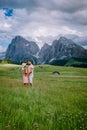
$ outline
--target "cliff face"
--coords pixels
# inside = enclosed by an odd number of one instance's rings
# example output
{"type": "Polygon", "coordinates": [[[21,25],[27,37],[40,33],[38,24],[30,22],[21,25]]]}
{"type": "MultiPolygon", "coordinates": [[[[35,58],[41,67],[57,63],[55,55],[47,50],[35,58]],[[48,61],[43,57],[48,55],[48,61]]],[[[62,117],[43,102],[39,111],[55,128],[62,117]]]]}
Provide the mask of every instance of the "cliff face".
{"type": "Polygon", "coordinates": [[[62,37],[58,40],[53,41],[52,45],[51,46],[47,45],[44,45],[41,50],[39,54],[40,60],[41,58],[40,62],[41,61],[44,63],[50,63],[54,61],[52,60],[60,60],[67,59],[67,60],[71,58],[87,58],[87,50],[86,50],[80,46],[76,44],[71,40],[68,39],[64,37],[62,37]]]}
{"type": "Polygon", "coordinates": [[[16,63],[20,63],[22,61],[33,60],[36,64],[37,60],[34,56],[39,50],[39,48],[36,43],[32,41],[28,41],[24,39],[24,38],[20,36],[16,36],[12,41],[10,45],[9,44],[6,54],[6,58],[10,60],[11,60],[16,63]]]}

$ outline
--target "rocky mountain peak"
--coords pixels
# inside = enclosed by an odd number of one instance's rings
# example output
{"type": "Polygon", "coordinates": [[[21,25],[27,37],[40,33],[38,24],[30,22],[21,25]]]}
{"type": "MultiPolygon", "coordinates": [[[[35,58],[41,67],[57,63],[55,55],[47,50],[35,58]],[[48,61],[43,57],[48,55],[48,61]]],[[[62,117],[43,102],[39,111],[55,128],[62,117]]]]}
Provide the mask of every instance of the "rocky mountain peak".
{"type": "Polygon", "coordinates": [[[75,44],[74,43],[71,39],[68,39],[64,37],[60,37],[59,42],[65,44],[69,44],[67,45],[71,44],[75,44]]]}
{"type": "Polygon", "coordinates": [[[23,40],[25,39],[21,36],[15,36],[14,40],[15,39],[17,41],[23,40]]]}
{"type": "Polygon", "coordinates": [[[46,42],[41,49],[48,49],[46,48],[50,47],[50,44],[49,46],[46,42]]]}
{"type": "Polygon", "coordinates": [[[66,41],[68,39],[66,37],[62,36],[59,38],[59,41],[66,41]]]}
{"type": "Polygon", "coordinates": [[[44,64],[45,63],[50,63],[48,62],[52,61],[52,63],[55,58],[55,62],[57,60],[69,59],[74,57],[75,58],[86,58],[87,54],[87,53],[84,48],[83,48],[80,46],[76,44],[71,40],[64,37],[60,37],[60,39],[58,40],[54,40],[51,46],[49,48],[48,45],[44,45],[41,50],[39,54],[40,54],[40,57],[44,64]]]}
{"type": "Polygon", "coordinates": [[[81,46],[76,44],[75,42],[70,39],[64,37],[60,37],[60,40],[59,38],[57,45],[59,43],[61,45],[66,48],[81,48],[79,49],[83,50],[83,46],[82,48],[81,46]]]}
{"type": "Polygon", "coordinates": [[[13,39],[12,40],[11,44],[9,44],[6,54],[6,58],[13,61],[13,62],[20,63],[20,61],[26,61],[30,59],[35,59],[36,60],[34,55],[36,55],[39,50],[39,49],[38,45],[34,42],[33,41],[29,41],[20,36],[17,36],[13,39]]]}
{"type": "Polygon", "coordinates": [[[16,38],[12,39],[12,43],[16,43],[26,41],[22,36],[16,36],[14,37],[16,38]]]}

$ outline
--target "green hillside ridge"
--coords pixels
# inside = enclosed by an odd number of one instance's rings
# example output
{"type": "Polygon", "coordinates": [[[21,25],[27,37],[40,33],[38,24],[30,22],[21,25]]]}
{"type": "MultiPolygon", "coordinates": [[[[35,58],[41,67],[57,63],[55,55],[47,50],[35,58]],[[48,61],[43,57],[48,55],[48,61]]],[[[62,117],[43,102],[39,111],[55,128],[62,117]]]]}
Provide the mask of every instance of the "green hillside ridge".
{"type": "Polygon", "coordinates": [[[87,68],[87,61],[86,60],[74,59],[73,58],[71,59],[64,65],[67,66],[80,67],[82,67],[87,68]]]}
{"type": "Polygon", "coordinates": [[[72,59],[67,59],[59,60],[55,60],[50,63],[51,65],[62,66],[69,66],[78,67],[87,68],[87,59],[75,58],[70,58],[72,59]]]}

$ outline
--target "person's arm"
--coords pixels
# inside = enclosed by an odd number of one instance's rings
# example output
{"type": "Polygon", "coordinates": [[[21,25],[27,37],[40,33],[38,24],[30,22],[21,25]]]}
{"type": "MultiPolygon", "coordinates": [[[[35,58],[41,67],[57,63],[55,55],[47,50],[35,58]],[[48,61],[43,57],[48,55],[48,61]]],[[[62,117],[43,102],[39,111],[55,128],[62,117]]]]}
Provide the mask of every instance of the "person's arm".
{"type": "Polygon", "coordinates": [[[29,73],[28,71],[28,76],[32,73],[33,69],[31,66],[29,73]]]}

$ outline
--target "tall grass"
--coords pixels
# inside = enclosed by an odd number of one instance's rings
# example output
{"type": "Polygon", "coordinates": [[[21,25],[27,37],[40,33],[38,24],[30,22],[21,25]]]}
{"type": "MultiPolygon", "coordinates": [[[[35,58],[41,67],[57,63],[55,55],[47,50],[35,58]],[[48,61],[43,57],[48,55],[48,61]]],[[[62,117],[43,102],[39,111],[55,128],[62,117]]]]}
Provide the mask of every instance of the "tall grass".
{"type": "Polygon", "coordinates": [[[86,130],[87,128],[87,69],[66,67],[58,67],[45,65],[41,67],[37,66],[35,68],[35,74],[33,87],[28,86],[24,88],[22,81],[22,75],[21,68],[20,66],[16,67],[5,67],[1,66],[0,69],[0,130],[86,130]],[[53,75],[52,72],[56,70],[59,71],[61,75],[57,76],[53,75]]]}

